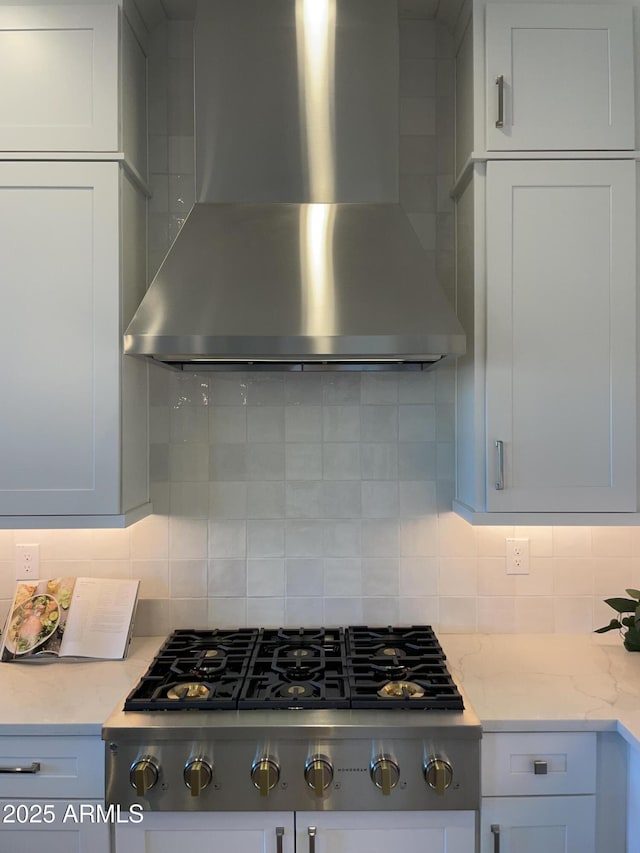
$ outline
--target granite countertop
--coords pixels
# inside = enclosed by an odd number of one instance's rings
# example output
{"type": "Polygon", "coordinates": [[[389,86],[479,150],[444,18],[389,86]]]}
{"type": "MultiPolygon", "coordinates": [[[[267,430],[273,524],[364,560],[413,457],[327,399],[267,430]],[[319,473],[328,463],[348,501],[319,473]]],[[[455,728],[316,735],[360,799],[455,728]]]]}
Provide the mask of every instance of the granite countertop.
{"type": "MultiPolygon", "coordinates": [[[[487,731],[618,730],[626,740],[640,749],[640,653],[628,653],[620,643],[604,643],[601,637],[586,635],[532,635],[442,634],[438,636],[447,656],[449,667],[487,731]]],[[[134,638],[126,661],[49,662],[0,664],[0,725],[3,735],[100,735],[102,724],[123,701],[153,657],[165,637],[134,638]]]]}

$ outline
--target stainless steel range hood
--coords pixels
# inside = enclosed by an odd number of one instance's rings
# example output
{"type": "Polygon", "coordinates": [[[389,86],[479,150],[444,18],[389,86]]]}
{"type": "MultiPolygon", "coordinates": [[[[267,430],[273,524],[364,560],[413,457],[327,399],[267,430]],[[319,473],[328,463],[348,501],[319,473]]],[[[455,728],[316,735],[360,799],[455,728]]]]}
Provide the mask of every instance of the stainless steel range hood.
{"type": "Polygon", "coordinates": [[[396,3],[391,0],[207,0],[198,3],[195,25],[196,203],[125,333],[125,352],[180,367],[287,366],[361,366],[423,365],[465,352],[464,332],[434,277],[416,234],[398,203],[398,46],[396,3]]]}

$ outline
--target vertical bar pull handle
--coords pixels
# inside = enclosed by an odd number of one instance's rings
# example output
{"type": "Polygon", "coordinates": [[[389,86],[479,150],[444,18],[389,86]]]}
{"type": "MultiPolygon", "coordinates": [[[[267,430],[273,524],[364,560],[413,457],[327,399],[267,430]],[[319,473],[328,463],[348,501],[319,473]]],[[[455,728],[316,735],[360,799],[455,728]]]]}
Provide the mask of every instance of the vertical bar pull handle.
{"type": "Polygon", "coordinates": [[[309,853],[315,853],[315,843],[317,828],[314,826],[308,826],[309,848],[309,853]]]}
{"type": "Polygon", "coordinates": [[[504,444],[502,440],[496,440],[495,445],[497,453],[497,467],[495,487],[496,490],[504,490],[504,444]]]}
{"type": "Polygon", "coordinates": [[[283,853],[283,843],[284,827],[280,826],[276,828],[276,853],[283,853]]]}
{"type": "Polygon", "coordinates": [[[494,837],[494,853],[500,853],[500,826],[497,824],[493,824],[489,827],[494,837]]]}
{"type": "Polygon", "coordinates": [[[495,82],[498,88],[498,112],[497,119],[495,123],[495,128],[502,128],[504,125],[504,75],[498,75],[495,80],[495,82]]]}

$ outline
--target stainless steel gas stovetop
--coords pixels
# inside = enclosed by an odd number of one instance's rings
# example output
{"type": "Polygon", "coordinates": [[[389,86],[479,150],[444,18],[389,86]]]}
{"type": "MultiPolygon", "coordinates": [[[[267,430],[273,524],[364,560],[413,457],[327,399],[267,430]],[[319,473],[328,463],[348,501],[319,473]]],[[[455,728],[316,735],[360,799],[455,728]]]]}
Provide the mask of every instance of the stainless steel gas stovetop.
{"type": "Polygon", "coordinates": [[[107,801],[124,807],[137,803],[150,810],[288,811],[293,810],[477,810],[479,803],[479,744],[482,728],[448,672],[442,649],[430,626],[392,627],[355,626],[344,629],[241,629],[234,631],[175,631],[167,640],[142,679],[126,699],[124,709],[113,714],[103,730],[107,751],[107,801]]]}

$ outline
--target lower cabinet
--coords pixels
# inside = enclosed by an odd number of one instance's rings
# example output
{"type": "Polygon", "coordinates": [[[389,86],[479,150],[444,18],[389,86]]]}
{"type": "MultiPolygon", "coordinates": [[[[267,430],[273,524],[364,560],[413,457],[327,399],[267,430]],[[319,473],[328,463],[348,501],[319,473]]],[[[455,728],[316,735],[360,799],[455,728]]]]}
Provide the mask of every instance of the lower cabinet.
{"type": "Polygon", "coordinates": [[[216,850],[237,853],[353,853],[361,850],[370,853],[387,853],[395,849],[428,851],[432,853],[475,853],[475,812],[397,812],[375,813],[370,812],[224,813],[144,813],[141,822],[117,825],[115,853],[175,853],[176,849],[216,850]]]}
{"type": "Polygon", "coordinates": [[[181,850],[218,851],[227,853],[294,853],[294,821],[292,813],[264,812],[255,813],[169,812],[144,812],[142,822],[116,825],[115,836],[115,853],[174,853],[181,850]]]}
{"type": "Polygon", "coordinates": [[[110,832],[108,823],[101,819],[100,810],[104,809],[103,800],[4,800],[0,801],[0,850],[4,853],[33,853],[38,850],[45,850],[49,853],[110,853],[110,832]]]}
{"type": "Polygon", "coordinates": [[[99,737],[69,736],[31,736],[22,737],[0,736],[0,853],[32,853],[37,850],[45,850],[49,853],[110,853],[110,818],[104,811],[104,745],[99,737]]]}
{"type": "Polygon", "coordinates": [[[475,849],[475,812],[422,812],[368,813],[358,812],[309,813],[297,812],[296,817],[296,853],[354,853],[359,850],[368,853],[388,853],[393,850],[408,851],[427,851],[431,853],[473,853],[475,849]]]}
{"type": "Polygon", "coordinates": [[[482,802],[481,835],[481,853],[547,853],[595,853],[595,796],[564,796],[560,797],[485,797],[482,802]]]}
{"type": "Polygon", "coordinates": [[[596,734],[591,732],[530,732],[526,733],[488,733],[484,735],[482,745],[481,853],[596,853],[596,787],[597,747],[596,734]]]}

